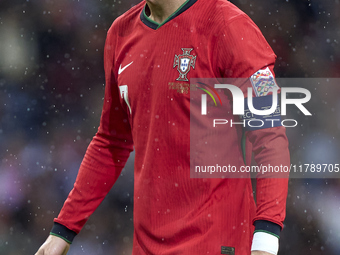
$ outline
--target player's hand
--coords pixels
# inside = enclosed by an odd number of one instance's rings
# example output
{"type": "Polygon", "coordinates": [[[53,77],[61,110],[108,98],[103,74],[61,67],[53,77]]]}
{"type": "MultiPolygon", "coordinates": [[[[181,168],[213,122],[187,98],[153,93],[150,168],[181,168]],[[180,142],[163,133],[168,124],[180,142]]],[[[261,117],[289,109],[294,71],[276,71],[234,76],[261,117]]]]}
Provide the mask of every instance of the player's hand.
{"type": "Polygon", "coordinates": [[[39,249],[35,255],[66,255],[70,247],[70,244],[58,237],[52,235],[51,234],[39,249]]]}
{"type": "Polygon", "coordinates": [[[251,255],[272,255],[274,254],[262,251],[253,251],[252,250],[251,255]]]}

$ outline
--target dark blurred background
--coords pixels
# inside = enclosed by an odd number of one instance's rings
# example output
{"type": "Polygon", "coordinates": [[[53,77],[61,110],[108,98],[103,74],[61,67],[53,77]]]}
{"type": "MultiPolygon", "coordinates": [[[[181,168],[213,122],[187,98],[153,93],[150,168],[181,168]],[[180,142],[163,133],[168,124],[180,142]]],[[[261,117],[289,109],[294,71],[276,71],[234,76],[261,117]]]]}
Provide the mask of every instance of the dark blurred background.
{"type": "MultiPolygon", "coordinates": [[[[0,0],[0,251],[0,255],[34,254],[49,234],[52,224],[73,185],[81,161],[87,147],[98,127],[104,91],[103,49],[107,31],[114,19],[140,1],[134,0],[0,0]]],[[[247,13],[260,28],[278,57],[275,69],[276,77],[325,77],[340,78],[340,0],[236,0],[232,2],[247,13]]],[[[340,180],[335,179],[291,179],[290,185],[285,226],[281,239],[280,254],[340,255],[340,180]]],[[[132,219],[133,179],[133,154],[117,183],[73,243],[69,254],[131,254],[133,228],[132,219]]],[[[296,163],[339,163],[340,143],[339,139],[340,115],[339,86],[323,88],[322,93],[312,91],[313,102],[321,102],[312,106],[315,117],[309,126],[301,124],[296,128],[288,130],[292,160],[296,163]]]]}

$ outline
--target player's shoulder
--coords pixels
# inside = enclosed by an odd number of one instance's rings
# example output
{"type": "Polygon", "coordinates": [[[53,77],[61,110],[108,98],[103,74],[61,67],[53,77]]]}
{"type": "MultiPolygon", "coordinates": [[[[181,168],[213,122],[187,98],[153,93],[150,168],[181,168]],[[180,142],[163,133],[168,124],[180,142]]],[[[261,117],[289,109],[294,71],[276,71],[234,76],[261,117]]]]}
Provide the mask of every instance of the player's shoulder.
{"type": "Polygon", "coordinates": [[[229,1],[227,0],[208,0],[210,1],[205,1],[205,5],[209,5],[210,12],[211,18],[218,22],[223,22],[225,26],[226,25],[236,20],[241,19],[245,21],[252,22],[248,15],[245,13],[239,8],[229,1]]]}
{"type": "Polygon", "coordinates": [[[140,14],[143,9],[145,5],[145,1],[143,1],[138,4],[132,7],[127,11],[115,19],[110,28],[108,31],[108,35],[112,35],[111,34],[130,30],[127,28],[131,27],[137,23],[140,15],[140,14]]]}

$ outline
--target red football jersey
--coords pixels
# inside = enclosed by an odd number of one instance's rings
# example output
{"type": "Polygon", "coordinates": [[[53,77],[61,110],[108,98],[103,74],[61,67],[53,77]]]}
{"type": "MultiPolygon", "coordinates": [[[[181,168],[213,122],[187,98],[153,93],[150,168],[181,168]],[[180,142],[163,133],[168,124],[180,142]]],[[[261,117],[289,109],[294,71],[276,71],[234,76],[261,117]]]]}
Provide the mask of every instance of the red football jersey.
{"type": "MultiPolygon", "coordinates": [[[[189,78],[249,77],[259,70],[268,67],[272,71],[276,57],[259,30],[249,17],[226,0],[188,0],[161,25],[148,18],[149,9],[144,1],[115,20],[108,33],[105,48],[105,62],[106,84],[104,103],[99,130],[89,146],[79,171],[75,185],[55,222],[76,233],[80,231],[86,221],[107,194],[119,176],[133,148],[135,149],[134,226],[133,254],[226,254],[249,255],[255,221],[266,221],[279,228],[283,226],[287,191],[287,179],[257,179],[257,210],[254,201],[250,178],[238,179],[190,179],[190,99],[189,78]],[[178,61],[178,56],[186,53],[191,56],[190,69],[185,62],[178,61]],[[188,72],[179,72],[180,65],[184,65],[183,70],[188,72]]],[[[257,164],[289,164],[288,143],[283,126],[247,132],[248,143],[251,144],[257,164]]],[[[230,129],[229,139],[225,143],[225,149],[234,165],[244,165],[240,139],[236,129],[230,129]]]]}

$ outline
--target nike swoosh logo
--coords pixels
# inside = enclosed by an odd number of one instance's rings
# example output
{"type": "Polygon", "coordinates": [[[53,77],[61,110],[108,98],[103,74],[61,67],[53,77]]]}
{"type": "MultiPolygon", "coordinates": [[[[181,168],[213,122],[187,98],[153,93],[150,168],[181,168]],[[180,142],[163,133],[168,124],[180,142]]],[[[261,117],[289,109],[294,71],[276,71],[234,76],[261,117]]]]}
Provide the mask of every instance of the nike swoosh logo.
{"type": "Polygon", "coordinates": [[[122,68],[122,65],[120,65],[118,72],[118,76],[120,74],[128,67],[134,62],[132,60],[132,62],[122,68]]]}

